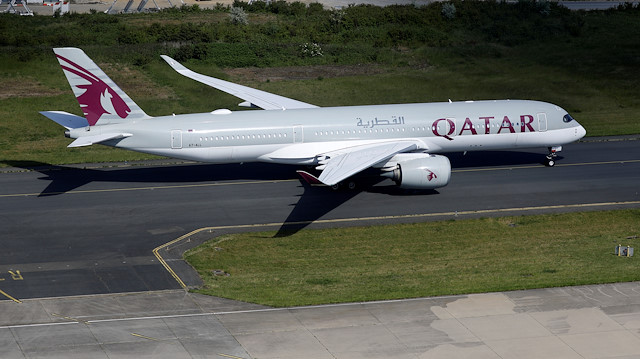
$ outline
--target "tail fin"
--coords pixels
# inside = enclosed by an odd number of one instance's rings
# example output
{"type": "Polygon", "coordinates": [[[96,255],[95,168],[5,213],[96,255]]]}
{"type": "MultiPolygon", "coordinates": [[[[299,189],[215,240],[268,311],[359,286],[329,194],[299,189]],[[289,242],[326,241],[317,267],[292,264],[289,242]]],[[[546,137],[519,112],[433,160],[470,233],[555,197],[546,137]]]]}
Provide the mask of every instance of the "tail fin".
{"type": "Polygon", "coordinates": [[[56,56],[90,126],[127,122],[150,117],[103,72],[80,48],[53,48],[56,56]]]}

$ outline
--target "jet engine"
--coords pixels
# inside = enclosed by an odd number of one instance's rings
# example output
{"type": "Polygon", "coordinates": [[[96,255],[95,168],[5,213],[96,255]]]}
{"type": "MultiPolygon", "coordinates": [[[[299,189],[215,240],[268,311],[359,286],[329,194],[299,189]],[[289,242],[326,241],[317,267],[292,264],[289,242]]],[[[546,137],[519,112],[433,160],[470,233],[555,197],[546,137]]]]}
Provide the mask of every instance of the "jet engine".
{"type": "Polygon", "coordinates": [[[451,166],[448,158],[440,155],[431,155],[422,153],[420,154],[399,154],[395,156],[388,162],[386,167],[395,163],[395,167],[393,167],[382,175],[388,177],[395,181],[399,187],[409,189],[433,189],[445,186],[449,183],[451,172],[451,166]]]}

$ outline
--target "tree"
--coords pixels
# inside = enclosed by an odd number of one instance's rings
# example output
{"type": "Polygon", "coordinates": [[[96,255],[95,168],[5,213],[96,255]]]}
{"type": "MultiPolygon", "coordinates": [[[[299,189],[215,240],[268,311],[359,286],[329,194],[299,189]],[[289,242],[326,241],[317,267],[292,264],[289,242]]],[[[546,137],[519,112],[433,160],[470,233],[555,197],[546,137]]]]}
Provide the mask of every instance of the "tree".
{"type": "Polygon", "coordinates": [[[230,20],[232,24],[241,25],[247,25],[248,23],[248,16],[247,14],[242,7],[231,7],[229,15],[230,16],[230,20]]]}

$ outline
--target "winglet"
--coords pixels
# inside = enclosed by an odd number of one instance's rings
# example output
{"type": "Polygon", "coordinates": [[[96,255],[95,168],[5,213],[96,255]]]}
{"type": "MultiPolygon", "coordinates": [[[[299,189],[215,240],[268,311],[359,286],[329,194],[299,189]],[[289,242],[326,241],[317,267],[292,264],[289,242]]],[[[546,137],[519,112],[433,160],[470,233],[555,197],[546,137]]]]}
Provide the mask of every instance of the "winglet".
{"type": "Polygon", "coordinates": [[[174,70],[178,72],[183,71],[190,71],[187,68],[175,60],[170,57],[166,55],[160,55],[162,59],[166,61],[174,70]]]}
{"type": "Polygon", "coordinates": [[[324,183],[320,181],[317,177],[305,171],[299,170],[297,172],[302,178],[306,182],[311,185],[325,185],[324,183]]]}

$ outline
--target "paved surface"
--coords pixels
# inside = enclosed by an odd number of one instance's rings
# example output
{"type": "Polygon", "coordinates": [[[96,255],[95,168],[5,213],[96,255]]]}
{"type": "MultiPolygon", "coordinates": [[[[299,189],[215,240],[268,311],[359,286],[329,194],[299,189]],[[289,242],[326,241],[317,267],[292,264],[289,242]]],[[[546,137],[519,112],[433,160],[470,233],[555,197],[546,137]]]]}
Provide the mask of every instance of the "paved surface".
{"type": "Polygon", "coordinates": [[[640,207],[640,147],[636,140],[610,138],[567,146],[557,168],[543,168],[539,163],[545,152],[541,150],[476,153],[451,156],[454,172],[451,184],[437,192],[404,192],[387,182],[353,192],[331,192],[324,188],[304,189],[290,167],[262,165],[217,166],[170,163],[124,167],[83,166],[70,168],[6,169],[0,174],[0,299],[0,358],[55,357],[251,358],[513,358],[640,358],[640,285],[636,283],[421,299],[405,301],[266,310],[253,305],[184,293],[150,250],[195,229],[214,225],[213,235],[206,231],[163,249],[162,254],[184,279],[189,271],[181,260],[170,260],[186,247],[223,231],[248,230],[283,221],[315,221],[310,227],[371,224],[496,215],[632,207],[640,207]],[[62,296],[67,298],[28,299],[62,296]]]}
{"type": "Polygon", "coordinates": [[[278,309],[262,309],[255,306],[177,291],[149,293],[32,300],[21,303],[0,302],[0,357],[5,358],[144,358],[356,358],[516,358],[640,358],[640,283],[612,284],[392,301],[278,309]]]}
{"type": "Polygon", "coordinates": [[[169,259],[177,259],[170,263],[190,285],[189,268],[180,261],[180,252],[189,246],[223,232],[264,228],[278,229],[278,225],[260,226],[285,222],[302,222],[294,231],[314,221],[310,227],[375,224],[498,215],[615,208],[640,207],[640,146],[638,141],[584,142],[567,146],[556,168],[545,168],[538,163],[544,156],[544,150],[458,154],[451,155],[454,171],[450,185],[437,191],[415,192],[400,190],[389,181],[355,191],[333,192],[325,188],[305,189],[296,178],[293,167],[259,164],[235,165],[170,164],[159,166],[142,166],[97,168],[41,168],[37,171],[7,170],[0,174],[0,239],[0,290],[17,299],[178,289],[179,285],[152,253],[153,249],[201,227],[215,228],[160,252],[169,259]]]}

